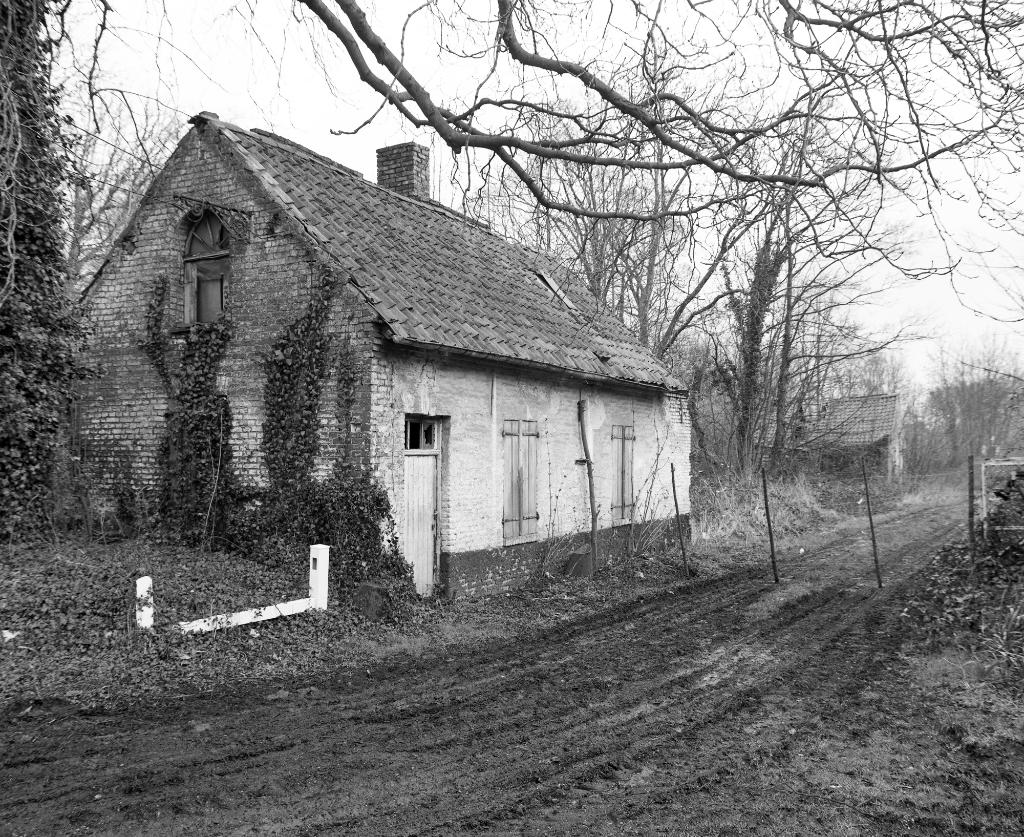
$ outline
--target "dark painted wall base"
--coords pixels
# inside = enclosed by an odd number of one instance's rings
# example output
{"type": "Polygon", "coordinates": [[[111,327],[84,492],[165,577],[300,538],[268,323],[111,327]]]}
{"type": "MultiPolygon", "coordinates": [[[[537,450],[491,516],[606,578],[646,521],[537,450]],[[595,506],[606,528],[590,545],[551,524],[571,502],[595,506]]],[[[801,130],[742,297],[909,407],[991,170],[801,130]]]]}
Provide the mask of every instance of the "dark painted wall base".
{"type": "MultiPolygon", "coordinates": [[[[439,589],[450,597],[489,595],[517,588],[547,573],[557,576],[569,574],[582,575],[589,560],[589,532],[581,532],[529,543],[456,553],[441,552],[439,589]]],[[[630,527],[625,525],[601,529],[598,533],[598,566],[603,566],[609,559],[627,554],[630,527]]],[[[667,544],[671,548],[678,548],[674,517],[644,524],[643,541],[662,549],[667,544]]],[[[689,515],[682,515],[685,533],[689,531],[689,515]]],[[[640,526],[634,526],[634,537],[640,539],[640,526]]]]}

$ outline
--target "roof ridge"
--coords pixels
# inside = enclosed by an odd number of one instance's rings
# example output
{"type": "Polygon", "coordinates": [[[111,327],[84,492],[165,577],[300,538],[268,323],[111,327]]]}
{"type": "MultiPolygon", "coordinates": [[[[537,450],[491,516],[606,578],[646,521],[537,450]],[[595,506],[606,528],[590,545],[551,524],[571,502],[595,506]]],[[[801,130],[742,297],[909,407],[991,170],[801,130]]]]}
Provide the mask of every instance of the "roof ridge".
{"type": "Polygon", "coordinates": [[[369,180],[327,156],[265,130],[240,128],[204,111],[192,124],[209,126],[212,137],[221,137],[239,165],[254,175],[259,189],[292,220],[316,259],[344,275],[385,327],[386,340],[412,346],[440,346],[449,350],[503,358],[514,364],[539,364],[576,374],[671,390],[682,388],[663,362],[637,343],[624,325],[600,310],[600,303],[553,253],[528,246],[438,202],[408,197],[369,180]]]}
{"type": "Polygon", "coordinates": [[[267,130],[259,128],[253,128],[248,132],[263,138],[269,139],[279,144],[301,152],[328,166],[337,168],[348,174],[355,176],[365,181],[365,177],[362,173],[343,164],[325,155],[319,153],[299,143],[267,130]]]}

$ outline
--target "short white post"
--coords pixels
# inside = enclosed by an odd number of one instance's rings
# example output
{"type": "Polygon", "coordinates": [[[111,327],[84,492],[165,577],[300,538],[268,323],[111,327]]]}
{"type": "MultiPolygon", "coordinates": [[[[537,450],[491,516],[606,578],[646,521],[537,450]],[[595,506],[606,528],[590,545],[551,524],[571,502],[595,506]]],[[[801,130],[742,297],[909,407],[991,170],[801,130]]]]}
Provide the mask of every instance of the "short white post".
{"type": "Polygon", "coordinates": [[[328,599],[328,575],[330,546],[321,544],[310,545],[309,572],[309,587],[310,609],[326,610],[328,599]]]}
{"type": "Polygon", "coordinates": [[[152,579],[149,575],[136,579],[136,618],[137,626],[141,629],[152,630],[154,621],[154,610],[152,588],[152,579]]]}

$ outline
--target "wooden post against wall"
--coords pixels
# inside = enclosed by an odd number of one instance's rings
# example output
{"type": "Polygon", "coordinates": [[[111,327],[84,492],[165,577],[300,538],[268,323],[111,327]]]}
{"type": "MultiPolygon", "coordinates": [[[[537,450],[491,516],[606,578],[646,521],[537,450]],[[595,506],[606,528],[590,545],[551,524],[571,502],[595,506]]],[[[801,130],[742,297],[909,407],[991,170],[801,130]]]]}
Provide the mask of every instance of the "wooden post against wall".
{"type": "Polygon", "coordinates": [[[676,525],[679,542],[683,563],[685,577],[690,578],[690,573],[683,531],[681,521],[678,501],[676,484],[674,463],[670,463],[672,488],[676,517],[676,525]]]}
{"type": "Polygon", "coordinates": [[[775,585],[780,583],[777,567],[773,528],[771,519],[767,480],[765,469],[761,468],[764,503],[769,537],[771,565],[775,585]]]}
{"type": "Polygon", "coordinates": [[[968,487],[967,508],[969,550],[973,568],[976,553],[975,534],[975,517],[974,500],[975,490],[974,486],[975,472],[975,459],[973,454],[968,456],[968,479],[967,483],[968,487]]]}
{"type": "Polygon", "coordinates": [[[870,496],[868,480],[864,458],[862,456],[861,465],[867,510],[876,575],[878,588],[881,589],[883,585],[880,570],[877,547],[870,496]]]}
{"type": "Polygon", "coordinates": [[[598,567],[597,530],[598,526],[598,512],[597,508],[593,464],[587,432],[588,428],[588,404],[586,399],[581,399],[578,403],[578,411],[579,425],[587,471],[591,517],[590,546],[590,557],[591,561],[590,574],[598,567]]]}

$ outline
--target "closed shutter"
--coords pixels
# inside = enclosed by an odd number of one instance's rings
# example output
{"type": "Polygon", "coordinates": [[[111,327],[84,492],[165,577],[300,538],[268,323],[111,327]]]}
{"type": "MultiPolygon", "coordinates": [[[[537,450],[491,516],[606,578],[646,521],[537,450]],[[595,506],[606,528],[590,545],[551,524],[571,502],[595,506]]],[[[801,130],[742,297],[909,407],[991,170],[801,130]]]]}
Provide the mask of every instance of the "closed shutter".
{"type": "Polygon", "coordinates": [[[519,484],[520,486],[520,451],[519,420],[506,420],[503,425],[504,453],[504,490],[503,535],[506,540],[520,537],[521,510],[519,484]]]}
{"type": "Polygon", "coordinates": [[[623,437],[621,450],[622,470],[622,519],[632,518],[634,505],[633,466],[634,432],[633,426],[624,426],[623,431],[623,437]]]}
{"type": "Polygon", "coordinates": [[[182,322],[189,324],[196,321],[196,312],[195,308],[196,300],[196,275],[197,271],[195,263],[190,262],[184,264],[183,289],[183,301],[182,322]]]}
{"type": "Polygon", "coordinates": [[[537,421],[506,420],[503,425],[504,481],[503,536],[506,541],[536,537],[538,529],[538,518],[536,493],[537,475],[537,452],[539,433],[537,421]]]}
{"type": "Polygon", "coordinates": [[[612,430],[612,486],[611,515],[613,520],[620,520],[623,516],[623,492],[622,473],[623,465],[622,452],[623,426],[613,425],[612,430]]]}
{"type": "Polygon", "coordinates": [[[536,536],[538,519],[536,493],[537,471],[538,426],[536,421],[523,421],[522,426],[522,434],[520,442],[521,466],[521,519],[520,537],[536,536]]]}

